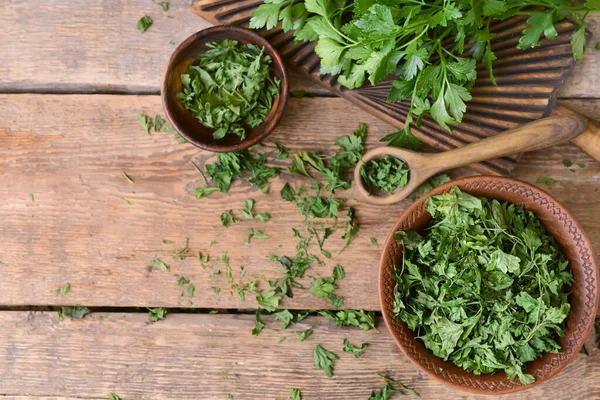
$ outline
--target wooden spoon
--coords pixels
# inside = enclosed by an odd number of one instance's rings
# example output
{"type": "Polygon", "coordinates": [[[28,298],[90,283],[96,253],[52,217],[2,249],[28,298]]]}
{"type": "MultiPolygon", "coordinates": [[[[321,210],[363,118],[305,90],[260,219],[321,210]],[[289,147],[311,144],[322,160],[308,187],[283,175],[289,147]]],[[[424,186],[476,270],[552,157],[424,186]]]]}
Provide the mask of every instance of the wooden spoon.
{"type": "Polygon", "coordinates": [[[579,115],[559,115],[538,120],[507,131],[490,138],[475,142],[461,148],[440,153],[420,153],[394,147],[381,147],[368,152],[364,155],[357,165],[354,174],[354,178],[360,191],[370,203],[383,205],[395,203],[404,199],[432,176],[446,170],[517,153],[542,149],[573,139],[586,130],[587,124],[586,119],[579,115]],[[360,173],[362,167],[367,161],[388,156],[399,158],[406,163],[410,171],[407,185],[398,189],[391,195],[382,196],[370,194],[360,173]]]}

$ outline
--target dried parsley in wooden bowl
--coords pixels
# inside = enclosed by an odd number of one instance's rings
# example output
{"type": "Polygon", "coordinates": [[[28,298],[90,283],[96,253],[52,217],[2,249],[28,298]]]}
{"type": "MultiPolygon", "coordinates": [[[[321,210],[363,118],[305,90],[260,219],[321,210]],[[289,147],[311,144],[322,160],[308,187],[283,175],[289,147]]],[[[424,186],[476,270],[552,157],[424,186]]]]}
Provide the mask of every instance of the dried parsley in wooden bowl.
{"type": "Polygon", "coordinates": [[[194,145],[207,150],[219,152],[241,151],[258,143],[274,129],[282,116],[289,92],[287,75],[281,58],[272,45],[259,35],[244,28],[225,26],[206,28],[186,39],[173,53],[164,73],[161,94],[167,117],[179,134],[194,145]]]}
{"type": "Polygon", "coordinates": [[[380,264],[379,294],[384,320],[396,343],[415,364],[431,376],[449,386],[474,393],[497,394],[516,392],[540,383],[557,373],[577,355],[593,325],[599,299],[597,266],[589,240],[573,216],[551,196],[534,186],[510,178],[492,177],[470,177],[444,184],[414,203],[398,220],[385,244],[380,264]]]}

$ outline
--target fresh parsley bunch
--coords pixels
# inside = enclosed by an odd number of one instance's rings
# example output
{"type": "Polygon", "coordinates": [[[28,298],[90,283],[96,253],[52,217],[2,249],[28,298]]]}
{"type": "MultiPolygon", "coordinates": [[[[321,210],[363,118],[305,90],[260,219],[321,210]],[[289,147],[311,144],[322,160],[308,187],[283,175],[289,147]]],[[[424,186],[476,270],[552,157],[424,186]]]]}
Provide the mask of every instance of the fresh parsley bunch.
{"type": "Polygon", "coordinates": [[[569,16],[579,24],[571,39],[574,57],[578,62],[582,59],[585,46],[585,17],[591,11],[600,11],[600,0],[574,1],[570,0],[305,0],[266,0],[253,14],[249,27],[273,29],[281,20],[283,31],[293,30],[297,41],[318,41],[315,50],[321,59],[321,73],[338,75],[338,82],[351,89],[361,87],[367,79],[374,86],[391,74],[398,76],[387,99],[392,102],[410,99],[411,105],[404,125],[407,132],[415,116],[417,125],[428,112],[441,126],[450,131],[449,125],[460,122],[466,109],[466,102],[471,100],[470,90],[476,78],[476,62],[482,60],[493,82],[492,63],[496,58],[489,43],[496,35],[490,31],[490,23],[517,15],[526,15],[529,26],[524,32],[517,46],[522,49],[538,46],[542,35],[551,40],[559,35],[553,25],[569,16]]]}
{"type": "Polygon", "coordinates": [[[399,320],[405,322],[434,354],[477,375],[504,370],[509,379],[519,378],[524,385],[534,382],[533,376],[522,372],[525,364],[536,359],[546,352],[558,352],[561,348],[554,338],[564,335],[565,320],[570,310],[568,291],[573,279],[567,261],[552,237],[546,233],[540,221],[522,206],[474,197],[455,188],[451,192],[429,198],[425,204],[433,219],[425,233],[395,231],[395,239],[403,245],[402,264],[396,267],[394,276],[396,280],[394,310],[399,320]]]}
{"type": "Polygon", "coordinates": [[[280,82],[277,78],[271,79],[270,74],[271,57],[264,54],[264,48],[253,44],[240,45],[234,40],[225,40],[219,43],[207,43],[208,50],[200,54],[198,63],[191,66],[181,77],[184,90],[176,95],[182,103],[205,127],[215,129],[213,135],[214,139],[221,139],[228,134],[236,134],[242,141],[246,136],[246,126],[256,127],[263,123],[273,105],[274,99],[280,91],[280,82]]]}

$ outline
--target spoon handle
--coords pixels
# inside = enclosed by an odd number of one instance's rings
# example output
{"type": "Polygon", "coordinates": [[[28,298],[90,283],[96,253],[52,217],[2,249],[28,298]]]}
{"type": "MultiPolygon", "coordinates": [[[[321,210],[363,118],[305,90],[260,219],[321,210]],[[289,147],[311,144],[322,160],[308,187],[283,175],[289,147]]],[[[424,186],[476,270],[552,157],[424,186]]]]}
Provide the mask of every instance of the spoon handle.
{"type": "Polygon", "coordinates": [[[562,115],[553,116],[535,121],[507,131],[487,139],[482,140],[457,149],[433,155],[429,160],[431,168],[439,171],[463,166],[487,160],[527,151],[532,151],[550,147],[560,143],[568,141],[576,137],[586,129],[586,120],[579,115],[562,115]]]}

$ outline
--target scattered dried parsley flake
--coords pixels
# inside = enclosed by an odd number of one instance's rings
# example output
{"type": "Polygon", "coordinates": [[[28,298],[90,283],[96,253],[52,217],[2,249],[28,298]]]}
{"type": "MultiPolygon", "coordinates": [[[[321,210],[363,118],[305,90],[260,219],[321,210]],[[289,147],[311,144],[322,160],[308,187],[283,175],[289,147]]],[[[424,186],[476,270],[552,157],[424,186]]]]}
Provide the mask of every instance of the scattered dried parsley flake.
{"type": "Polygon", "coordinates": [[[137,27],[138,31],[142,33],[146,31],[152,24],[153,22],[151,18],[145,15],[137,22],[137,27]]]}
{"type": "Polygon", "coordinates": [[[536,179],[536,183],[541,184],[553,185],[555,182],[556,181],[552,178],[543,176],[541,176],[536,179]]]}

